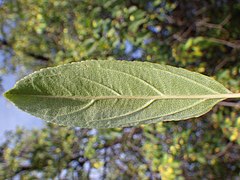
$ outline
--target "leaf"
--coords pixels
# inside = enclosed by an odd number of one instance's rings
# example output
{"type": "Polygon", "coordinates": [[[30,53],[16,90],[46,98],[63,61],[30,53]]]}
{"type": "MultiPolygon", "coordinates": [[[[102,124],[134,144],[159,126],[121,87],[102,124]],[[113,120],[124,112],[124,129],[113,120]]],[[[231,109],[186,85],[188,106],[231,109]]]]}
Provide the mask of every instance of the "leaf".
{"type": "Polygon", "coordinates": [[[199,116],[204,114],[210,110],[215,104],[224,99],[230,97],[239,97],[239,94],[233,94],[219,83],[210,78],[203,75],[185,70],[180,68],[144,62],[110,61],[97,61],[93,60],[69,64],[51,68],[46,68],[29,75],[16,83],[14,88],[5,93],[6,97],[21,109],[33,115],[41,118],[49,122],[70,126],[76,126],[88,128],[104,128],[130,126],[146,123],[155,123],[160,121],[181,120],[199,116]]]}

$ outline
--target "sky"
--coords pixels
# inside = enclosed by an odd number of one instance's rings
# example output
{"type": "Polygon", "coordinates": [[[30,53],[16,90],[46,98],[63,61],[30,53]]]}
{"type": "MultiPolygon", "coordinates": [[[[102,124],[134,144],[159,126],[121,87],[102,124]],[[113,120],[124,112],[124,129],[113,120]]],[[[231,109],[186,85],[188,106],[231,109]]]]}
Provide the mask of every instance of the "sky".
{"type": "MultiPolygon", "coordinates": [[[[4,139],[4,133],[7,131],[16,129],[16,127],[21,127],[27,129],[39,128],[44,127],[44,123],[42,120],[22,111],[16,107],[14,105],[4,98],[2,94],[0,96],[0,141],[1,143],[4,139]]],[[[3,81],[2,83],[4,90],[5,91],[11,89],[14,85],[17,79],[16,75],[12,74],[10,74],[2,76],[3,81]]]]}
{"type": "MultiPolygon", "coordinates": [[[[22,111],[17,108],[11,103],[5,99],[1,93],[0,94],[0,143],[3,142],[4,138],[4,134],[5,132],[10,130],[14,130],[18,127],[21,127],[27,129],[39,128],[44,127],[44,122],[40,119],[37,118],[22,111]]],[[[12,88],[18,78],[17,76],[13,74],[3,75],[0,74],[2,79],[2,84],[4,91],[6,91],[12,88]]],[[[0,49],[0,68],[3,59],[3,55],[0,49]]],[[[3,1],[1,0],[0,1],[0,5],[1,5],[3,1]]]]}

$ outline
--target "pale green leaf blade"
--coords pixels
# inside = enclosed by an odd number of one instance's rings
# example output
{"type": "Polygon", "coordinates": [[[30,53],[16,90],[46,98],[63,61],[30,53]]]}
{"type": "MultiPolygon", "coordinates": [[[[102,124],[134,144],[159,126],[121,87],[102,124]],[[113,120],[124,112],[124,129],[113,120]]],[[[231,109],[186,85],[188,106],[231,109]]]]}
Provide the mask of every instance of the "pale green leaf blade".
{"type": "Polygon", "coordinates": [[[41,118],[47,121],[63,125],[93,128],[100,128],[119,127],[136,125],[146,123],[152,123],[161,121],[182,120],[200,116],[209,111],[215,104],[233,94],[219,83],[206,76],[179,68],[144,62],[110,61],[98,61],[92,60],[69,64],[56,67],[43,69],[28,76],[17,82],[14,88],[5,93],[5,96],[19,108],[31,114],[41,118]]]}

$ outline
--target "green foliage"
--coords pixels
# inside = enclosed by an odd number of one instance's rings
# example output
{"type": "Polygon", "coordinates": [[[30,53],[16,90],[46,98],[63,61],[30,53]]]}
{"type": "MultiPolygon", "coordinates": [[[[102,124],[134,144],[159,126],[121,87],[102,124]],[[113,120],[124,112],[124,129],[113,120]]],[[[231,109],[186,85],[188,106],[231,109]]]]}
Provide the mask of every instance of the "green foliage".
{"type": "MultiPolygon", "coordinates": [[[[75,0],[35,0],[9,0],[0,5],[0,50],[4,57],[1,63],[1,73],[16,72],[22,75],[43,67],[52,66],[88,59],[111,59],[142,60],[182,67],[211,76],[233,92],[240,93],[240,55],[239,36],[240,32],[239,19],[240,1],[206,0],[197,1],[143,0],[139,1],[131,0],[100,0],[96,1],[88,0],[79,1],[75,0]]],[[[97,176],[103,179],[158,179],[163,178],[174,179],[239,179],[240,175],[239,151],[240,147],[239,105],[237,100],[222,101],[207,114],[201,117],[187,121],[160,123],[131,128],[98,130],[78,129],[74,130],[50,125],[39,131],[18,130],[7,137],[0,148],[0,179],[9,179],[13,177],[25,179],[58,179],[62,171],[67,173],[62,175],[63,179],[89,179],[97,176]],[[55,148],[60,148],[60,152],[56,156],[55,148]],[[65,136],[70,133],[72,142],[65,136]],[[42,134],[46,133],[46,138],[41,138],[42,134]],[[53,165],[47,165],[48,160],[53,165]],[[42,142],[38,145],[40,138],[42,142]]]]}
{"type": "Polygon", "coordinates": [[[138,125],[144,123],[150,123],[162,121],[181,120],[199,116],[207,112],[218,102],[228,97],[240,97],[240,94],[231,94],[231,92],[215,81],[205,76],[178,68],[148,63],[132,62],[102,61],[85,61],[78,63],[74,63],[53,68],[49,68],[43,69],[28,76],[19,81],[14,88],[5,93],[5,96],[21,109],[50,122],[74,127],[95,128],[103,128],[118,127],[138,125]]]}

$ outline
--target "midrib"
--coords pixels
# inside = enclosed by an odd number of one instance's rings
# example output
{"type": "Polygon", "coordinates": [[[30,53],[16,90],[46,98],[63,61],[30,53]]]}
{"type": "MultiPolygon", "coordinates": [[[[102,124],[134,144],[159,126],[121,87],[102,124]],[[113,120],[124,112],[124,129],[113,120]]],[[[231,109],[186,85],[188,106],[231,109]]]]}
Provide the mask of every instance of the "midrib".
{"type": "Polygon", "coordinates": [[[46,95],[20,94],[9,94],[7,95],[26,96],[37,97],[42,98],[67,99],[76,99],[91,100],[95,100],[114,99],[131,99],[148,100],[152,99],[152,100],[171,99],[219,99],[236,98],[240,98],[240,93],[235,93],[237,94],[231,93],[233,94],[217,94],[199,95],[167,95],[149,96],[139,96],[141,95],[134,96],[122,95],[124,96],[119,95],[101,96],[64,96],[46,95]]]}

